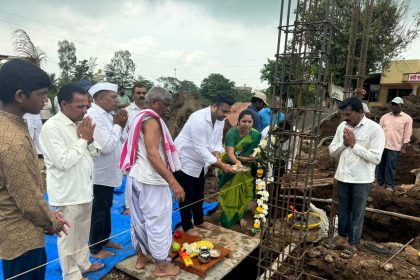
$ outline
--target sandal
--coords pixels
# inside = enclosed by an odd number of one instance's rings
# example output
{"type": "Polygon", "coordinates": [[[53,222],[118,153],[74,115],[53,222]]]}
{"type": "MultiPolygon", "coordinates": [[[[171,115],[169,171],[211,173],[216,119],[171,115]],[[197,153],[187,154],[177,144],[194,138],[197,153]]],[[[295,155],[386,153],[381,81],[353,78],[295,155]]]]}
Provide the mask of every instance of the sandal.
{"type": "Polygon", "coordinates": [[[347,247],[340,253],[340,257],[344,259],[350,259],[357,255],[356,252],[356,248],[352,247],[347,247]]]}
{"type": "Polygon", "coordinates": [[[337,239],[328,239],[327,242],[324,243],[324,247],[328,249],[335,250],[343,250],[347,247],[337,242],[337,239]]]}

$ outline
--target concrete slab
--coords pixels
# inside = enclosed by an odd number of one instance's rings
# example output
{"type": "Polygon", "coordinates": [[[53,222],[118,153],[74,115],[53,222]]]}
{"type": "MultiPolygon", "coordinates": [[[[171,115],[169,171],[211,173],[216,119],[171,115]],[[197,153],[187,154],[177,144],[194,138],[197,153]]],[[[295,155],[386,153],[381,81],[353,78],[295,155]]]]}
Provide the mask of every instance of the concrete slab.
{"type": "MultiPolygon", "coordinates": [[[[214,243],[219,244],[231,250],[230,255],[208,271],[205,279],[210,280],[216,280],[221,279],[225,276],[244,260],[252,251],[258,247],[259,243],[259,237],[251,237],[244,234],[217,226],[214,231],[209,231],[204,229],[198,228],[203,239],[208,240],[214,243]]],[[[136,256],[133,256],[116,265],[116,268],[138,279],[155,279],[154,274],[154,264],[150,263],[142,270],[136,270],[135,267],[136,256]]],[[[174,277],[161,278],[174,280],[189,279],[193,280],[200,279],[197,275],[181,270],[180,274],[174,277]]]]}

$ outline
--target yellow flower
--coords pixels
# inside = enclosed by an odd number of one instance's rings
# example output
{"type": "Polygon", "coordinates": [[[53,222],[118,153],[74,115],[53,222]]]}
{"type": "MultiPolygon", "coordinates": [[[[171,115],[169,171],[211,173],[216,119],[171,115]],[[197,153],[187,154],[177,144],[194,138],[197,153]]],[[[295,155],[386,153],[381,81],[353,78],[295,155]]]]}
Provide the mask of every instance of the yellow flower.
{"type": "Polygon", "coordinates": [[[258,206],[256,209],[256,212],[259,213],[263,213],[264,209],[262,207],[258,206]]]}
{"type": "Polygon", "coordinates": [[[257,177],[261,178],[264,172],[264,170],[262,169],[257,169],[256,174],[257,172],[257,177]]]}
{"type": "Polygon", "coordinates": [[[260,223],[254,223],[254,228],[259,229],[260,227],[260,223]]]}

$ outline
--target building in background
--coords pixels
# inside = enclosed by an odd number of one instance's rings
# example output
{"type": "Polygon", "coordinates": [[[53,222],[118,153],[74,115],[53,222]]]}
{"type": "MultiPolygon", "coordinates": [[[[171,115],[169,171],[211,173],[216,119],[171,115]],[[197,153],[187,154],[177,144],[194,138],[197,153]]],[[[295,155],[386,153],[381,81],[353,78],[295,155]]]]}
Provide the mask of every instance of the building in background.
{"type": "Polygon", "coordinates": [[[392,61],[390,64],[388,69],[384,71],[381,75],[380,84],[380,89],[378,98],[371,98],[372,102],[368,103],[372,106],[379,105],[383,105],[391,101],[396,96],[402,97],[410,95],[412,93],[419,95],[420,93],[420,59],[415,60],[406,60],[392,61]]]}

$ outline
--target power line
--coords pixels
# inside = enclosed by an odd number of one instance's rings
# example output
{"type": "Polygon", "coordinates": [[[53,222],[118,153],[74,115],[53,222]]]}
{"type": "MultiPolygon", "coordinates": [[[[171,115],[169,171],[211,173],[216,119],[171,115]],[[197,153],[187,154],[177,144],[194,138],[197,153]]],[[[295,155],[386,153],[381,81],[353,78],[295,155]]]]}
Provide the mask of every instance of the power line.
{"type": "MultiPolygon", "coordinates": [[[[27,19],[36,22],[40,23],[67,30],[70,30],[82,33],[88,34],[88,35],[100,38],[117,42],[122,43],[126,43],[126,42],[109,37],[108,37],[94,33],[81,30],[63,26],[47,22],[37,19],[22,15],[6,11],[0,10],[0,13],[2,13],[27,19]]],[[[244,58],[242,57],[238,58],[232,57],[218,56],[203,54],[195,54],[193,55],[212,58],[216,58],[232,60],[252,60],[259,61],[262,59],[258,58],[244,58]]],[[[152,36],[156,36],[155,34],[152,36]]]]}

